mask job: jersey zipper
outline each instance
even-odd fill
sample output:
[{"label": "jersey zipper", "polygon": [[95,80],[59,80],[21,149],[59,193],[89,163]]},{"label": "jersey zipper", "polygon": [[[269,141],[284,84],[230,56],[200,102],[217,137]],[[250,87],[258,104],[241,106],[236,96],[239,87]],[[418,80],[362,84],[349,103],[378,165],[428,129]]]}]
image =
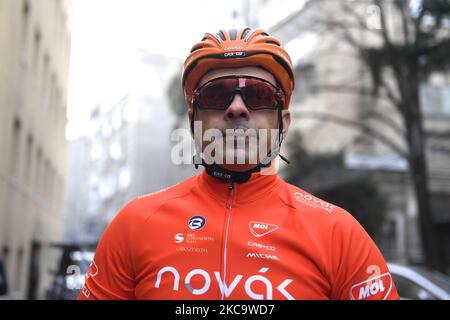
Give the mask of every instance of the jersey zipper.
[{"label": "jersey zipper", "polygon": [[227,219],[225,235],[224,256],[223,277],[223,282],[222,295],[221,299],[224,300],[225,298],[225,287],[227,282],[226,279],[227,269],[228,241],[228,236],[230,224],[232,213],[233,208],[234,186],[234,182],[230,181],[229,186],[229,190],[230,200],[229,202]]}]

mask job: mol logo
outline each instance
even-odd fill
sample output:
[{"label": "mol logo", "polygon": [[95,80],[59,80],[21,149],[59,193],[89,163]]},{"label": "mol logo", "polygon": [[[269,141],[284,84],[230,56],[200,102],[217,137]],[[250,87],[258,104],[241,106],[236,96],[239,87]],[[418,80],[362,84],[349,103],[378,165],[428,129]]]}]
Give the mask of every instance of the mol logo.
[{"label": "mol logo", "polygon": [[278,229],[278,226],[276,225],[260,222],[251,221],[250,223],[249,221],[249,228],[251,232],[254,236],[258,238],[268,234]]},{"label": "mol logo", "polygon": [[[93,278],[99,274],[99,270],[97,265],[93,259],[85,276],[85,283],[89,278]],[[81,291],[86,298],[90,298],[88,297],[92,294],[91,293],[87,288],[86,285],[84,285]]]},{"label": "mol logo", "polygon": [[353,285],[350,290],[350,296],[352,300],[367,300],[374,299],[385,300],[388,296],[392,288],[392,283],[393,283],[391,275],[388,273],[387,273],[371,278],[363,282]]},{"label": "mol logo", "polygon": [[85,277],[86,277],[86,279],[90,277],[91,278],[93,278],[98,275],[99,271],[97,264],[96,265],[95,260],[92,260],[91,264],[90,265],[87,273]]}]

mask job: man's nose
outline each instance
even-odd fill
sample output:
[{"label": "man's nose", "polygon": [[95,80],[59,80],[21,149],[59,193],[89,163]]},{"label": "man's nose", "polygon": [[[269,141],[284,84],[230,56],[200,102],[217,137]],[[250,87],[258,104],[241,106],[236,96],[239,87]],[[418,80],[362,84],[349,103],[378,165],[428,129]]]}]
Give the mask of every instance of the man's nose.
[{"label": "man's nose", "polygon": [[248,120],[250,115],[249,111],[244,102],[240,94],[236,94],[234,97],[232,102],[226,110],[225,115],[226,120],[231,119],[244,118]]}]

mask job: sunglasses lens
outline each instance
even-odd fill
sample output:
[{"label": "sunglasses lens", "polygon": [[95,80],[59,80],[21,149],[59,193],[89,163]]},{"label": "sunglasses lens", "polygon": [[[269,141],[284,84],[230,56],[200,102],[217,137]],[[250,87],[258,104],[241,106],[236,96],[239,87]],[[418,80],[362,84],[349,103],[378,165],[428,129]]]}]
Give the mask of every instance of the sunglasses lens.
[{"label": "sunglasses lens", "polygon": [[208,109],[223,110],[227,109],[230,103],[230,99],[234,92],[237,81],[237,79],[231,78],[229,79],[222,79],[208,83],[200,89],[197,103],[200,108],[204,109]]},{"label": "sunglasses lens", "polygon": [[201,109],[226,110],[232,102],[235,95],[240,92],[247,107],[252,110],[267,109],[274,109],[283,104],[282,97],[275,87],[269,83],[261,79],[254,78],[234,77],[213,80],[206,84],[199,89],[194,101],[195,105]]},{"label": "sunglasses lens", "polygon": [[247,79],[245,88],[244,93],[245,97],[244,98],[248,107],[251,109],[264,109],[273,108],[277,105],[276,96],[276,88],[265,82],[260,80],[254,79]]}]

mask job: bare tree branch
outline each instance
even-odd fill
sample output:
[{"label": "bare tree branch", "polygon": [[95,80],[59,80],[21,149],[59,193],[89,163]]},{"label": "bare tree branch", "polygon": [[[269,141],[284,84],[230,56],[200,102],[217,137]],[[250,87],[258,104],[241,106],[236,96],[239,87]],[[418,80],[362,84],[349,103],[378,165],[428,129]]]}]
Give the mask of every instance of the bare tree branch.
[{"label": "bare tree branch", "polygon": [[330,122],[340,125],[353,128],[359,130],[364,134],[368,135],[382,143],[389,148],[394,152],[401,157],[405,159],[409,159],[407,151],[400,146],[395,143],[390,139],[388,137],[369,126],[358,121],[326,113],[314,111],[300,111],[292,114],[292,118],[305,118],[316,119],[321,121]]},{"label": "bare tree branch", "polygon": [[414,26],[415,28],[415,33],[416,45],[417,43],[421,37],[421,30],[420,30],[422,23],[424,15],[425,17],[425,13],[426,11],[424,9],[423,3],[422,3],[419,14],[415,20]]},{"label": "bare tree branch", "polygon": [[373,111],[370,115],[370,116],[386,125],[398,134],[398,136],[405,140],[406,136],[406,132],[403,127],[402,127],[395,122],[390,118],[384,114],[381,113],[377,111]]},{"label": "bare tree branch", "polygon": [[[348,22],[340,21],[330,17],[326,17],[325,19],[317,19],[318,24],[325,25],[334,29],[339,29],[341,36],[351,45],[361,52],[362,52],[367,48],[350,34],[351,26]],[[380,8],[380,16],[382,27],[381,31],[377,31],[377,35],[383,34],[382,35],[386,45],[392,53],[395,51],[388,34],[386,20],[384,13],[385,10],[380,0],[373,0],[373,3]],[[401,100],[397,98],[393,91],[383,80],[383,75],[380,78],[380,85],[386,92],[388,98],[395,106],[398,111],[403,112],[401,102]],[[342,6],[358,19],[361,20],[363,18],[346,3]],[[401,70],[394,61],[391,65],[398,78],[401,74]],[[369,30],[360,20],[357,28],[362,28]],[[402,92],[400,82],[396,81],[398,92]]]},{"label": "bare tree branch", "polygon": [[[351,29],[348,24],[341,21],[329,19],[322,21],[329,29],[330,30],[334,30],[339,32],[340,36],[344,38],[349,44],[355,47],[360,50],[361,50],[365,47],[352,35],[351,35],[350,31]],[[320,24],[320,18],[318,21]],[[359,30],[359,27],[356,28]]]},{"label": "bare tree branch", "polygon": [[[318,90],[326,90],[336,92],[346,92],[355,94],[364,95],[374,96],[374,92],[372,88],[357,86],[347,85],[349,84],[343,85],[339,85],[323,84],[325,85],[320,85],[315,88]],[[383,96],[377,98],[384,98],[391,102],[397,109],[400,105],[400,101],[395,97],[393,92],[383,80],[380,87],[384,89]]]},{"label": "bare tree branch", "polygon": [[410,45],[410,35],[408,25],[408,17],[410,17],[407,6],[408,6],[409,2],[402,0],[396,0],[396,4],[401,14],[402,22],[402,26],[404,35],[405,43],[406,45]]},{"label": "bare tree branch", "polygon": [[[381,96],[374,95],[372,88],[367,88],[355,85],[326,85],[320,85],[315,88],[318,90],[324,90],[329,92],[344,93],[349,93],[361,96],[368,96],[380,100]],[[390,128],[395,132],[403,139],[406,138],[406,133],[403,127],[400,126],[387,116],[381,113],[374,109],[371,109],[370,115],[372,118],[381,122]],[[386,99],[393,104],[395,104],[390,97],[387,96]]]},{"label": "bare tree branch", "polygon": [[[429,193],[429,179],[425,149],[425,143],[426,137],[423,131],[423,122],[418,91],[420,87],[420,83],[430,71],[442,71],[450,60],[448,53],[450,46],[443,37],[448,30],[443,27],[444,18],[450,16],[450,6],[447,0],[436,1],[432,0],[421,1],[421,7],[411,16],[408,5],[398,0],[369,0],[380,9],[381,41],[380,46],[375,47],[365,46],[360,39],[354,37],[355,32],[346,25],[349,19],[333,23],[338,35],[344,38],[350,46],[355,47],[361,55],[363,61],[370,70],[375,89],[383,88],[385,93],[392,102],[402,117],[404,123],[406,136],[406,147],[402,146],[389,138],[388,134],[375,129],[366,122],[342,118],[336,115],[317,112],[305,112],[293,116],[317,119],[361,130],[361,134],[365,134],[381,142],[391,150],[409,162],[411,175],[418,207],[423,252],[425,256],[425,262],[429,267],[444,271],[447,266],[441,254],[442,249],[434,228]],[[387,29],[396,21],[400,22],[404,32],[405,42],[398,42],[394,30]],[[395,1],[399,10],[389,11]],[[424,26],[425,18],[430,16],[430,23]],[[387,118],[380,117],[382,122],[391,124]],[[339,13],[334,12],[331,18],[335,18]],[[393,74],[388,74],[385,70],[390,70]],[[380,92],[374,90],[373,95]],[[361,26],[361,20],[356,22]]]},{"label": "bare tree branch", "polygon": [[367,24],[366,19],[365,17],[360,15],[354,8],[354,7],[350,6],[347,1],[342,1],[341,4],[344,12],[350,14],[356,21],[359,28],[359,30],[364,30],[364,32],[366,32],[374,34],[378,36],[381,36],[381,30],[368,28]]},{"label": "bare tree branch", "polygon": [[346,1],[342,1],[341,3],[342,7],[346,13],[350,14],[358,23],[361,29],[367,29],[366,20],[366,19],[353,9],[355,8],[351,6]]},{"label": "bare tree branch", "polygon": [[388,48],[392,48],[392,43],[388,33],[387,25],[386,20],[384,7],[381,0],[373,0],[374,4],[379,7],[380,11],[380,12],[381,32],[383,36],[383,38]]},{"label": "bare tree branch", "polygon": [[380,79],[380,87],[384,89],[386,91],[386,95],[393,104],[398,111],[402,113],[401,114],[403,113],[402,107],[402,103],[400,99],[395,96],[394,92],[390,87],[384,80],[383,76],[381,76]]}]

